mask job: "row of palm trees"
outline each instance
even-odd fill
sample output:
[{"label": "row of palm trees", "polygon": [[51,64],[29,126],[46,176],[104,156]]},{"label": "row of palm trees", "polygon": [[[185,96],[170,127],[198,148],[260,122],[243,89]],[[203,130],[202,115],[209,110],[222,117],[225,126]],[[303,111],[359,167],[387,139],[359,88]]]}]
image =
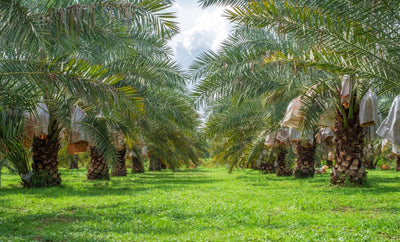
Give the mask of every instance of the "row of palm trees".
[{"label": "row of palm trees", "polygon": [[[91,153],[87,179],[109,179],[108,163],[113,163],[115,175],[124,175],[124,157],[127,152],[134,151],[135,169],[141,170],[139,146],[146,145],[151,169],[159,169],[167,165],[173,169],[184,163],[197,163],[204,150],[204,143],[196,128],[199,123],[191,102],[186,95],[185,80],[188,78],[173,60],[167,42],[179,31],[173,14],[167,11],[173,2],[169,0],[87,1],[0,0],[0,36],[2,57],[0,61],[0,154],[2,162],[18,173],[26,187],[58,186],[62,181],[58,171],[58,154],[61,147],[71,143],[70,136],[72,130],[78,123]],[[313,177],[314,171],[317,132],[322,137],[321,127],[331,127],[336,141],[329,144],[335,152],[335,165],[331,174],[332,184],[360,184],[366,181],[364,148],[369,141],[360,122],[360,104],[368,92],[376,92],[382,116],[386,116],[392,101],[399,92],[399,22],[400,4],[396,1],[292,0],[275,1],[265,0],[199,0],[203,7],[215,5],[231,6],[225,13],[234,26],[232,34],[221,46],[218,52],[209,51],[200,56],[191,67],[191,77],[196,84],[194,96],[196,105],[208,105],[209,110],[206,130],[215,159],[221,162],[231,164],[231,169],[263,158],[267,168],[275,160],[278,175],[291,175],[292,171],[284,158],[295,150],[296,156],[295,177]],[[46,122],[40,127],[34,127],[33,137],[27,135],[28,120],[40,120],[44,112]],[[297,101],[299,119],[285,123],[288,108]],[[78,121],[72,119],[75,108],[83,110],[85,118]],[[370,123],[369,131],[377,123]]]},{"label": "row of palm trees", "polygon": [[[196,85],[194,97],[198,105],[206,104],[209,108],[209,114],[206,131],[212,141],[212,150],[217,160],[231,164],[231,168],[252,162],[263,157],[277,161],[278,175],[292,174],[283,160],[294,141],[297,155],[295,172],[295,177],[312,177],[314,173],[316,142],[315,136],[322,127],[331,127],[335,138],[333,149],[335,153],[335,163],[330,178],[332,184],[363,184],[367,179],[364,151],[370,140],[366,135],[366,130],[377,129],[379,120],[361,126],[360,119],[364,114],[360,107],[363,98],[368,92],[377,94],[382,117],[386,117],[391,103],[400,90],[399,77],[399,30],[400,5],[398,1],[379,0],[375,1],[313,0],[302,1],[296,0],[284,0],[280,1],[262,0],[251,1],[241,0],[200,0],[202,7],[215,6],[229,6],[224,14],[234,25],[231,35],[221,46],[217,52],[209,51],[202,54],[190,68]],[[300,101],[297,112],[301,114],[298,121],[282,122],[286,117],[288,106],[297,96]],[[273,148],[265,148],[264,141],[267,134],[275,136],[286,136],[285,139],[274,138]],[[292,133],[298,132],[297,138],[287,137],[286,132]]]},{"label": "row of palm trees", "polygon": [[[73,126],[79,124],[79,131],[85,133],[88,138],[82,141],[89,145],[90,157],[88,179],[108,179],[108,162],[117,167],[123,165],[127,148],[138,151],[137,146],[145,144],[152,163],[168,165],[171,169],[185,163],[196,163],[204,150],[204,145],[196,129],[198,124],[197,117],[186,94],[185,81],[186,77],[181,68],[172,58],[172,52],[166,43],[179,31],[174,14],[168,11],[173,1],[167,0],[94,1],[82,0],[43,1],[39,0],[0,0],[0,51],[2,56],[0,60],[0,113],[1,117],[0,132],[0,155],[3,160],[7,160],[10,167],[19,174],[25,187],[44,187],[61,185],[61,179],[58,169],[58,154],[61,147],[71,143],[70,136]],[[34,135],[30,139],[26,129],[30,121],[42,120],[42,116],[46,117],[40,126],[32,127]],[[77,121],[72,119],[75,108],[81,109],[85,115],[84,119]],[[123,147],[117,145],[117,137],[123,137]]]}]

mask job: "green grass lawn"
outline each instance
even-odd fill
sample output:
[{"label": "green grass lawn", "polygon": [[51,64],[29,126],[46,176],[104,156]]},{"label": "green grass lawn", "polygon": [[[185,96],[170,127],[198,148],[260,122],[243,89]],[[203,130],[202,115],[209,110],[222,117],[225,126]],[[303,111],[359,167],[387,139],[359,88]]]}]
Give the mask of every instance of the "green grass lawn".
[{"label": "green grass lawn", "polygon": [[329,186],[329,174],[317,175],[314,179],[298,180],[291,178],[279,178],[274,175],[265,175],[253,170],[237,170],[230,174],[224,169],[209,169],[201,168],[193,170],[154,172],[120,178],[113,177],[111,181],[89,182],[85,180],[85,170],[70,172],[62,171],[63,186],[46,189],[24,189],[20,187],[18,177],[5,172],[3,176],[3,186],[0,190],[0,241],[8,240],[101,241],[253,241],[263,240],[302,241],[308,240],[323,241],[379,241],[400,239],[400,174],[393,171],[368,171],[369,182],[365,188],[335,188]]}]

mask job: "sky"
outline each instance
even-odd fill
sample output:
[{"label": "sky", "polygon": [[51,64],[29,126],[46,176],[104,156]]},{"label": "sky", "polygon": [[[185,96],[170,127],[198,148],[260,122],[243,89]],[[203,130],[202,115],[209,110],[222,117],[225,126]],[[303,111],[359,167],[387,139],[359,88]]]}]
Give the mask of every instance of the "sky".
[{"label": "sky", "polygon": [[192,61],[204,51],[209,50],[207,49],[217,50],[219,45],[229,34],[229,23],[223,16],[224,8],[211,7],[204,9],[200,7],[196,0],[176,0],[172,11],[176,12],[177,20],[180,27],[180,34],[174,37],[170,43],[175,53],[176,59],[186,70],[192,62]]}]

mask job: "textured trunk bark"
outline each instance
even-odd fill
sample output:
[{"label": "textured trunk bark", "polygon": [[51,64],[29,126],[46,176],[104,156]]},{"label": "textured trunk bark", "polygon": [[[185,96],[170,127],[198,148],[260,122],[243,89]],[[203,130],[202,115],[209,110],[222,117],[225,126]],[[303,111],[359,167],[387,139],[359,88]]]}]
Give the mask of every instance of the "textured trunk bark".
[{"label": "textured trunk bark", "polygon": [[[336,117],[334,132],[337,140],[336,145],[336,161],[330,177],[331,183],[335,185],[349,183],[355,185],[363,184],[367,179],[367,173],[365,172],[365,168],[363,164],[363,150],[364,142],[362,128],[359,123],[359,114],[358,109],[354,113],[353,119],[348,120],[348,126],[345,126],[342,114],[339,111]],[[348,113],[350,109],[346,109],[346,113]]]},{"label": "textured trunk bark", "polygon": [[125,158],[126,150],[125,148],[119,151],[118,152],[118,159],[113,165],[111,173],[112,176],[127,176],[126,162]]},{"label": "textured trunk bark", "polygon": [[275,173],[275,167],[273,163],[273,161],[268,161],[261,164],[261,169],[263,172],[268,174]]},{"label": "textured trunk bark", "polygon": [[76,169],[80,168],[78,166],[78,155],[72,155],[70,163],[70,169]]},{"label": "textured trunk bark", "polygon": [[158,171],[162,169],[166,169],[166,166],[158,159],[151,157],[150,159],[149,170],[152,171]]},{"label": "textured trunk bark", "polygon": [[256,163],[258,162],[255,162],[251,164],[251,168],[254,170],[262,170],[263,164],[264,163],[258,164]]},{"label": "textured trunk bark", "polygon": [[374,163],[374,158],[368,157],[370,158],[366,158],[365,161],[365,165],[366,169],[376,169],[375,162]]},{"label": "textured trunk bark", "polygon": [[142,162],[136,157],[132,157],[132,173],[144,173],[144,166]]},{"label": "textured trunk bark", "polygon": [[96,148],[97,147],[90,147],[90,159],[87,177],[88,180],[109,180],[109,171],[108,166],[106,162],[103,158],[98,152]]},{"label": "textured trunk bark", "polygon": [[277,165],[276,170],[277,176],[290,176],[292,175],[292,171],[288,168],[285,159],[287,153],[286,146],[282,145],[279,145],[277,149]]},{"label": "textured trunk bark", "polygon": [[310,147],[306,147],[301,144],[302,143],[297,143],[299,144],[296,144],[297,156],[296,167],[294,171],[294,177],[297,178],[305,178],[314,177],[314,173],[315,171],[314,167],[315,161],[316,145],[314,144]]},{"label": "textured trunk bark", "polygon": [[376,169],[377,158],[380,156],[381,150],[382,149],[375,149],[374,145],[371,141],[367,139],[367,144],[368,142],[371,144],[365,145],[363,155],[363,159],[364,165],[366,168],[367,169]]},{"label": "textured trunk bark", "polygon": [[59,139],[57,135],[53,133],[49,133],[45,138],[34,137],[32,146],[33,160],[32,166],[33,172],[32,179],[30,183],[26,183],[25,186],[34,187],[48,187],[57,186],[61,184],[61,178],[58,172],[58,153],[60,146]]},{"label": "textured trunk bark", "polygon": [[268,174],[271,173],[275,173],[274,160],[275,157],[273,155],[274,152],[270,152],[269,154],[265,151],[266,152],[262,151],[264,152],[259,156],[259,158],[255,163],[254,161],[253,166],[252,168],[256,170],[260,170],[264,173]]},{"label": "textured trunk bark", "polygon": [[276,158],[276,154],[273,154],[276,152],[270,152],[269,155],[264,156],[264,162],[262,164],[262,168],[263,172],[267,174],[276,173],[276,170],[274,162]]},{"label": "textured trunk bark", "polygon": [[397,172],[400,171],[400,158],[398,155],[397,160],[396,170]]},{"label": "textured trunk bark", "polygon": [[333,166],[333,161],[329,160],[327,160],[326,165],[330,168],[334,167]]}]

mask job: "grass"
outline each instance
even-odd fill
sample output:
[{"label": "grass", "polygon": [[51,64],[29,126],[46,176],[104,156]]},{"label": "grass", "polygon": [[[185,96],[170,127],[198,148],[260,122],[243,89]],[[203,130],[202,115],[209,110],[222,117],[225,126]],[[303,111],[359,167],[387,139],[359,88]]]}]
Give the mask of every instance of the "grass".
[{"label": "grass", "polygon": [[257,241],[261,240],[302,241],[387,241],[400,239],[400,174],[393,171],[369,171],[369,181],[367,186],[362,188],[335,188],[329,186],[329,174],[317,175],[314,179],[298,180],[291,178],[279,178],[274,175],[265,175],[253,170],[237,170],[230,174],[224,169],[211,169],[202,168],[171,173],[170,171],[152,172],[120,178],[114,178],[110,181],[89,182],[85,180],[85,170],[70,172],[62,170],[63,186],[46,189],[20,189],[18,177],[5,172],[3,176],[3,186],[0,190],[0,241],[8,240],[15,241],[49,240],[58,241]]}]

